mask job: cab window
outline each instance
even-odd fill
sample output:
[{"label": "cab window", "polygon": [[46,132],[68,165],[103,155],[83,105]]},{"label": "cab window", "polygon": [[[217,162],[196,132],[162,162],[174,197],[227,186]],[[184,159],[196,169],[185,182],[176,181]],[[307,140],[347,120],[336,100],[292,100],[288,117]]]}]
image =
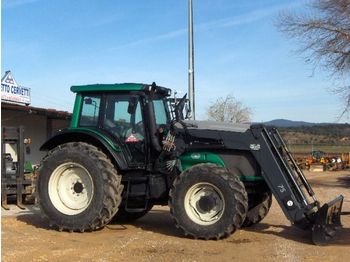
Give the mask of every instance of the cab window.
[{"label": "cab window", "polygon": [[79,125],[82,126],[97,126],[99,117],[101,98],[100,96],[84,96]]},{"label": "cab window", "polygon": [[142,122],[141,104],[138,100],[134,114],[130,114],[128,111],[130,96],[126,95],[109,95],[106,100],[106,111],[103,123],[103,127],[111,132],[115,135],[123,140],[127,138],[132,133],[137,133],[143,140],[144,132]]}]

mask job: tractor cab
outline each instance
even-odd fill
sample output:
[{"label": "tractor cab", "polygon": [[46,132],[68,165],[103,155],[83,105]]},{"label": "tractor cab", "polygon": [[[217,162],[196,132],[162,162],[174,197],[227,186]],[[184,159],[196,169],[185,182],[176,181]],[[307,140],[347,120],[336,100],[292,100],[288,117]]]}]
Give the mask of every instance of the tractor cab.
[{"label": "tractor cab", "polygon": [[148,160],[152,160],[151,153],[155,151],[161,152],[161,147],[162,133],[165,127],[169,126],[172,117],[168,99],[171,93],[170,89],[159,87],[155,85],[129,84],[114,84],[112,85],[98,85],[74,86],[70,89],[77,94],[72,123],[70,129],[80,129],[93,130],[100,133],[105,139],[110,141],[123,151],[129,166],[145,168]]}]

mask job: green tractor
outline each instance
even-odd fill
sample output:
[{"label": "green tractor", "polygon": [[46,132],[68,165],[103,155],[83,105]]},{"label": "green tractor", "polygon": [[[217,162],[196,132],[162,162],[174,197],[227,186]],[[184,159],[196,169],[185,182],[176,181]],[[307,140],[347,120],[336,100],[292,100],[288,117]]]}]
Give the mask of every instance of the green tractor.
[{"label": "green tractor", "polygon": [[343,196],[339,197],[321,207],[304,175],[297,165],[276,129],[258,125],[220,123],[216,122],[184,120],[183,114],[186,97],[172,103],[171,90],[154,84],[150,85],[138,84],[101,84],[71,87],[71,91],[77,93],[70,127],[61,131],[45,143],[40,149],[48,151],[38,171],[38,196],[41,209],[48,218],[51,225],[59,230],[84,232],[102,228],[111,221],[130,221],[142,217],[155,205],[169,205],[171,214],[177,227],[183,230],[185,235],[200,239],[220,239],[228,236],[241,227],[258,223],[269,213],[273,194],[288,219],[298,227],[312,229],[313,243],[324,244],[333,236],[336,229],[341,226],[340,219]]}]

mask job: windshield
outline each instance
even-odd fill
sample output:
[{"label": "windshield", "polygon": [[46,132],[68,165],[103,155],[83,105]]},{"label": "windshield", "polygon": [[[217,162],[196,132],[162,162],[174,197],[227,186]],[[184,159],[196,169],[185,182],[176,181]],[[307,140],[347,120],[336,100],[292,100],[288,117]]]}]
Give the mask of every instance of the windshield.
[{"label": "windshield", "polygon": [[155,116],[155,118],[157,126],[161,125],[165,125],[169,123],[170,121],[170,117],[168,108],[167,101],[162,99],[154,99],[153,101]]}]

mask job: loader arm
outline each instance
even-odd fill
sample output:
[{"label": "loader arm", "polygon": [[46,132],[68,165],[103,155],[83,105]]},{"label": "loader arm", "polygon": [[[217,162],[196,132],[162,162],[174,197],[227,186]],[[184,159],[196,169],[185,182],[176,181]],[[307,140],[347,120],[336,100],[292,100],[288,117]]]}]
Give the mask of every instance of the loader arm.
[{"label": "loader arm", "polygon": [[296,163],[279,133],[277,129],[273,128],[268,128],[261,125],[251,126],[251,130],[257,143],[251,145],[251,150],[260,166],[262,171],[262,175],[275,197],[287,218],[295,225],[302,228],[311,228],[312,232],[312,239],[315,244],[322,245],[328,242],[335,235],[335,230],[341,227],[340,218],[343,200],[343,196],[339,196],[321,207],[312,189],[305,176]]}]

